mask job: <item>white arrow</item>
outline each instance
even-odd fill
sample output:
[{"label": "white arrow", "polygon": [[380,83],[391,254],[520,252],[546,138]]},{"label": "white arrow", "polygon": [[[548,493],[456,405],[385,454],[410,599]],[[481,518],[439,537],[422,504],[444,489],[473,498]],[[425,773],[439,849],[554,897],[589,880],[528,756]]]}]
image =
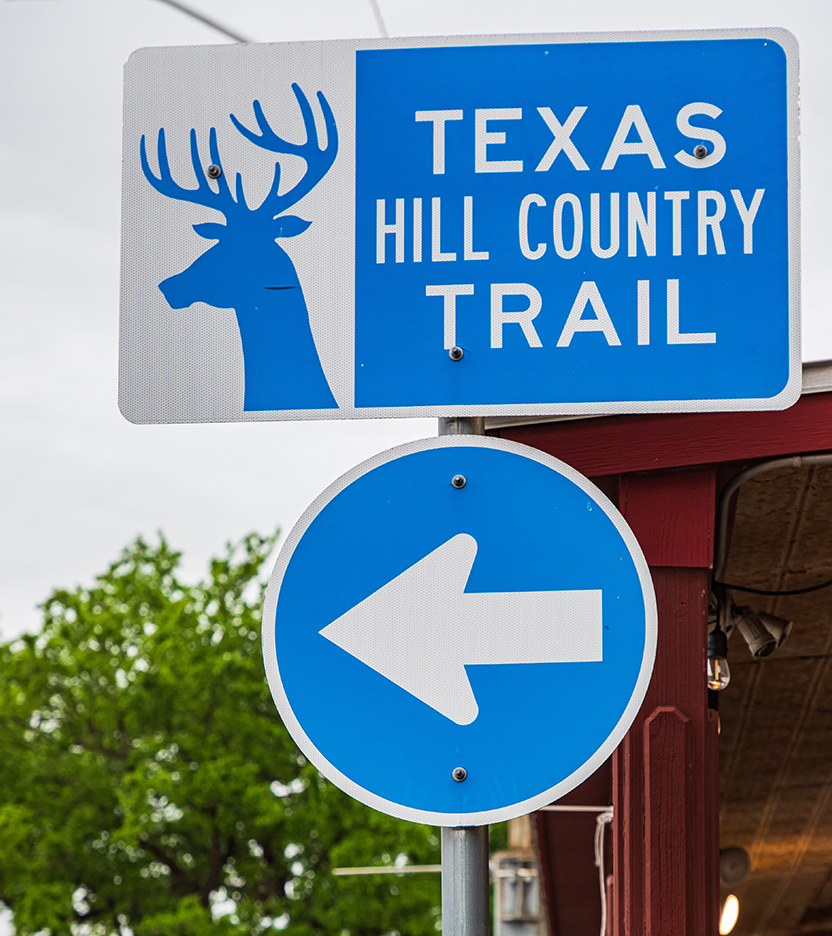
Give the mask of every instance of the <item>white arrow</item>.
[{"label": "white arrow", "polygon": [[460,725],[472,724],[478,714],[478,706],[465,669],[467,665],[598,662],[602,660],[602,590],[468,593],[464,591],[477,551],[477,541],[469,534],[457,534],[320,631],[324,637],[441,714]]}]

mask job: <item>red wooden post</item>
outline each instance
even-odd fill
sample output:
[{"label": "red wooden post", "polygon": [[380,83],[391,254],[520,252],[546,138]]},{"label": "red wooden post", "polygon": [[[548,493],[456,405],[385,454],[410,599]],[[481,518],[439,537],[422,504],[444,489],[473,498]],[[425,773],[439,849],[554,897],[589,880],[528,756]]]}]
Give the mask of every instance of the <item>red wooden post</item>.
[{"label": "red wooden post", "polygon": [[613,797],[615,812],[613,832],[613,936],[715,936],[717,845],[713,831],[718,792],[714,787],[716,749],[715,722],[708,711],[705,675],[709,581],[714,523],[716,474],[713,466],[694,470],[621,476],[619,505],[643,548],[652,572],[658,605],[659,635],[655,670],[644,704],[626,738],[613,757]]}]

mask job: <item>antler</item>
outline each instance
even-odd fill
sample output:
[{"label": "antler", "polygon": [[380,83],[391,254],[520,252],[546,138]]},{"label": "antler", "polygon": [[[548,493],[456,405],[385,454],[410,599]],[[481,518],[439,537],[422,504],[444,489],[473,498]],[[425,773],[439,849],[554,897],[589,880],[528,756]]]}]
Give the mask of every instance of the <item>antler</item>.
[{"label": "antler", "polygon": [[308,100],[298,84],[293,83],[291,87],[299,104],[306,132],[306,142],[302,144],[292,144],[275,134],[266,119],[259,101],[255,100],[252,105],[260,134],[247,128],[232,114],[230,118],[239,132],[257,146],[275,153],[298,156],[306,160],[307,168],[305,174],[295,186],[282,195],[278,195],[280,176],[280,164],[276,165],[274,178],[270,191],[257,211],[269,212],[273,217],[299,201],[325,176],[335,159],[338,147],[337,129],[333,113],[323,93],[319,91],[317,97],[323,114],[327,140],[326,147],[321,149],[312,109]]},{"label": "antler", "polygon": [[[198,187],[194,189],[185,188],[174,181],[170,169],[167,152],[164,129],[159,129],[157,149],[160,176],[157,177],[150,167],[146,150],[145,136],[141,136],[140,151],[141,165],[146,178],[155,189],[165,196],[198,204],[218,210],[227,216],[237,205],[233,198],[224,174],[221,174],[217,180],[219,191],[215,192],[210,186],[200,161],[195,129],[190,130],[190,148],[192,164]],[[222,168],[219,153],[215,128],[211,128],[209,136],[209,148],[212,163]],[[241,195],[242,184],[239,175],[237,179],[238,199],[245,209],[245,202]]]},{"label": "antler", "polygon": [[[253,101],[254,113],[260,133],[247,129],[232,113],[231,119],[238,131],[257,146],[276,153],[299,156],[306,161],[306,171],[298,183],[282,195],[278,195],[281,173],[280,162],[275,164],[273,180],[268,193],[258,209],[250,209],[246,203],[241,174],[236,174],[236,201],[222,172],[217,180],[218,192],[211,187],[201,164],[195,129],[190,132],[191,161],[197,184],[197,189],[184,188],[173,180],[168,159],[164,129],[159,130],[157,147],[159,175],[153,173],[148,161],[145,137],[141,136],[140,153],[142,168],[146,178],[155,189],[165,196],[213,208],[223,213],[229,221],[232,214],[273,218],[305,196],[327,173],[337,155],[338,139],[334,116],[323,93],[316,94],[323,114],[327,140],[326,147],[321,149],[312,109],[306,96],[296,83],[291,87],[300,107],[307,138],[304,144],[292,144],[276,135],[268,124],[259,101]],[[215,128],[210,128],[209,149],[212,162],[222,169]]]}]

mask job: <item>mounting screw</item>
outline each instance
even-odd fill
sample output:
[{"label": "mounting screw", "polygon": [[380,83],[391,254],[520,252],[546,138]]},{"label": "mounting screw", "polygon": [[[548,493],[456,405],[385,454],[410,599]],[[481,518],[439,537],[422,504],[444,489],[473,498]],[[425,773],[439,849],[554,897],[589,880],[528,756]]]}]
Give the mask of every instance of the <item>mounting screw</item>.
[{"label": "mounting screw", "polygon": [[222,168],[218,165],[212,164],[207,167],[207,174],[210,179],[215,180],[219,178],[222,174]]},{"label": "mounting screw", "polygon": [[706,146],[702,144],[699,144],[694,147],[693,152],[694,157],[700,160],[705,158],[708,154],[708,150]]},{"label": "mounting screw", "polygon": [[463,782],[467,777],[467,770],[463,767],[457,767],[453,769],[452,774],[453,779],[458,782]]},{"label": "mounting screw", "polygon": [[467,482],[465,476],[460,474],[456,474],[452,479],[452,484],[456,489],[460,489],[464,487]]},{"label": "mounting screw", "polygon": [[463,350],[457,346],[453,346],[449,351],[449,356],[452,361],[458,361],[462,359],[464,355]]}]

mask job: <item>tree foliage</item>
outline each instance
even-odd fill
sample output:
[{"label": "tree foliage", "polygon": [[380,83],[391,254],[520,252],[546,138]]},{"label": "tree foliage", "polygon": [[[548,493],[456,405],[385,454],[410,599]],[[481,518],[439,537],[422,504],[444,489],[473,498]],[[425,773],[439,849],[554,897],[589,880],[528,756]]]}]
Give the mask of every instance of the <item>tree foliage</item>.
[{"label": "tree foliage", "polygon": [[365,936],[396,932],[419,936],[437,931],[439,883],[437,874],[334,877],[332,867],[439,862],[437,830],[392,819],[358,804],[323,779],[300,754],[278,718],[265,681],[260,650],[261,569],[274,541],[252,535],[211,562],[207,580],[191,587],[177,579],[178,556],[163,539],[155,546],[138,538],[89,589],[57,590],[45,601],[43,632],[0,646],[0,703],[4,716],[0,725],[0,901],[13,910],[17,934],[134,934],[138,936],[234,936],[281,929],[291,936]]}]

